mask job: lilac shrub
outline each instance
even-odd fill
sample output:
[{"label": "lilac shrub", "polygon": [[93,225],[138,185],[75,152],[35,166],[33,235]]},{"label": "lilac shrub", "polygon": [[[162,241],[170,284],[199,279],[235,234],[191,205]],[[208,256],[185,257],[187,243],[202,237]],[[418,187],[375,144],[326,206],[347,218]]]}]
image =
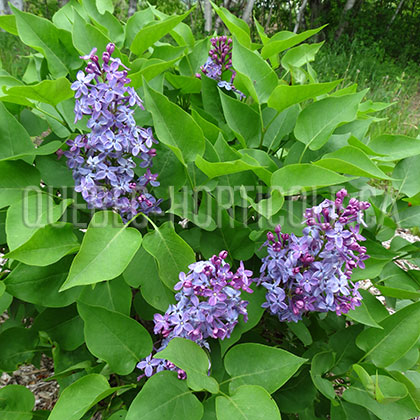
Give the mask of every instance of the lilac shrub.
[{"label": "lilac shrub", "polygon": [[[75,122],[79,121],[85,114],[90,116],[87,126],[91,131],[87,134],[78,135],[74,140],[68,140],[67,145],[71,148],[64,153],[67,158],[67,166],[72,169],[76,191],[81,193],[90,208],[110,208],[116,210],[126,222],[139,213],[160,212],[159,202],[148,190],[148,186],[158,186],[157,174],[152,174],[149,168],[156,153],[152,145],[157,142],[154,138],[151,128],[138,127],[133,116],[135,107],[144,109],[142,101],[133,88],[128,86],[130,80],[127,76],[127,67],[123,65],[120,59],[111,57],[115,47],[111,42],[102,55],[102,65],[99,64],[99,59],[94,48],[89,55],[80,57],[89,61],[84,71],[78,71],[77,80],[70,86],[75,92]],[[142,159],[139,166],[147,169],[143,176],[137,179],[134,170],[136,166],[135,157]]]},{"label": "lilac shrub", "polygon": [[[209,51],[209,56],[205,64],[200,67],[203,74],[212,79],[217,81],[219,87],[238,93],[241,99],[245,98],[245,95],[235,87],[233,83],[237,72],[232,67],[232,39],[228,38],[225,36],[211,38],[212,47]],[[226,71],[230,71],[231,73],[230,81],[224,80],[221,78]],[[197,72],[196,76],[201,79],[201,74]]]},{"label": "lilac shrub", "polygon": [[360,234],[360,224],[364,225],[363,213],[371,204],[351,198],[347,206],[342,205],[348,191],[342,189],[336,195],[335,201],[325,200],[320,204],[306,210],[304,214],[306,226],[303,230],[303,236],[298,237],[293,234],[281,233],[280,225],[276,227],[275,234],[269,231],[265,245],[269,255],[262,259],[261,274],[258,282],[267,289],[266,300],[262,306],[278,317],[280,321],[299,321],[304,313],[334,311],[339,315],[346,313],[360,304],[361,296],[358,290],[358,284],[353,284],[350,279],[355,267],[365,268],[364,262],[368,257],[366,249],[358,243],[366,239]]},{"label": "lilac shrub", "polygon": [[[242,299],[241,290],[250,293],[254,292],[250,288],[252,272],[245,269],[241,261],[237,271],[233,273],[229,264],[225,262],[228,252],[223,251],[207,260],[194,263],[189,266],[190,271],[186,274],[182,271],[179,275],[179,282],[173,287],[178,292],[175,296],[177,303],[170,306],[164,315],[154,314],[154,334],[160,334],[163,338],[155,352],[163,350],[174,337],[181,337],[194,341],[202,347],[211,350],[207,338],[222,339],[229,338],[241,314],[247,323],[247,308],[248,302]],[[153,359],[152,354],[138,363],[137,367],[144,371],[144,375],[148,377],[162,370],[176,370],[180,379],[185,379],[185,372],[178,368],[172,363],[163,359]]]}]

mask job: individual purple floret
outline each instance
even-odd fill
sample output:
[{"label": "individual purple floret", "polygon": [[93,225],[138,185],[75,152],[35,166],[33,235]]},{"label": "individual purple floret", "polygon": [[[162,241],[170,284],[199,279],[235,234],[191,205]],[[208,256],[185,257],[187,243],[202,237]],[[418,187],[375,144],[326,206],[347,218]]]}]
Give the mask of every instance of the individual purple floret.
[{"label": "individual purple floret", "polygon": [[148,185],[158,186],[157,174],[152,174],[149,168],[141,178],[136,178],[134,156],[141,159],[140,167],[145,168],[152,165],[152,159],[156,154],[156,150],[152,148],[153,143],[157,143],[150,128],[137,127],[133,116],[135,107],[144,108],[141,100],[133,88],[127,86],[130,81],[127,77],[127,69],[118,58],[110,58],[116,46],[110,42],[103,54],[101,67],[95,48],[81,59],[89,60],[84,72],[78,71],[77,80],[70,86],[75,92],[75,123],[85,115],[91,116],[86,126],[91,130],[89,134],[79,135],[73,140],[67,140],[69,150],[65,152],[68,167],[72,169],[75,182],[75,190],[81,193],[90,208],[111,208],[120,213],[124,221],[128,221],[138,213],[160,212],[159,203],[148,191]]},{"label": "individual purple floret", "polygon": [[282,234],[280,226],[276,226],[275,233],[269,232],[264,246],[267,246],[268,256],[262,259],[261,275],[258,281],[267,289],[266,300],[262,306],[278,317],[280,321],[299,321],[306,312],[320,312],[335,311],[339,316],[360,305],[361,296],[358,290],[358,284],[353,284],[350,280],[354,267],[365,268],[364,261],[369,258],[364,247],[357,242],[366,240],[359,232],[360,224],[365,225],[362,214],[371,204],[351,198],[345,208],[343,202],[348,193],[344,188],[336,194],[335,201],[325,200],[320,204],[306,210],[304,214],[306,226],[303,230],[303,236],[298,237],[293,234]]},{"label": "individual purple floret", "polygon": [[[229,338],[235,326],[238,322],[239,315],[243,315],[243,319],[247,323],[247,308],[248,302],[241,299],[241,290],[252,293],[250,288],[252,272],[245,269],[242,262],[237,271],[233,273],[229,264],[225,262],[228,253],[223,251],[208,260],[194,263],[189,266],[190,271],[186,274],[182,271],[179,275],[179,281],[174,287],[178,292],[175,296],[177,303],[170,306],[164,315],[154,314],[154,333],[162,335],[163,339],[153,353],[163,350],[174,337],[182,337],[193,341],[209,350],[208,338],[222,339]],[[152,359],[152,355],[150,355],[137,364],[138,368],[144,371],[144,375],[148,377],[157,372],[164,369],[177,371],[179,379],[185,379],[186,374],[170,362],[162,359]]]},{"label": "individual purple floret", "polygon": [[[209,51],[209,56],[205,64],[200,67],[202,73],[208,77],[217,81],[219,87],[238,93],[241,99],[245,98],[245,96],[242,92],[235,88],[233,84],[236,73],[232,67],[232,39],[228,38],[225,36],[211,38],[212,47]],[[222,80],[222,74],[228,70],[232,73],[230,81]],[[196,77],[201,78],[201,74],[197,72]]]}]

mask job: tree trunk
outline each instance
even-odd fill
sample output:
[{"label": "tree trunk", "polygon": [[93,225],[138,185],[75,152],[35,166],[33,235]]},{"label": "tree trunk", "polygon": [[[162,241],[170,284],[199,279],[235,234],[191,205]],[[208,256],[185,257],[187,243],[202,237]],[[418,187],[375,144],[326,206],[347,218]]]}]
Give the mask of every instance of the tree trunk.
[{"label": "tree trunk", "polygon": [[69,0],[58,0],[58,4],[59,8],[61,8],[67,4]]},{"label": "tree trunk", "polygon": [[205,28],[205,32],[210,33],[212,30],[212,8],[209,0],[204,0],[204,10]]},{"label": "tree trunk", "polygon": [[[301,23],[304,13],[306,7],[308,2],[308,0],[303,0],[301,6],[298,11],[297,20],[293,32],[296,33],[297,33]],[[354,1],[356,0],[352,0]]]},{"label": "tree trunk", "polygon": [[356,0],[347,0],[345,5],[343,11],[341,19],[341,23],[335,35],[336,40],[340,38],[346,28],[348,24],[347,17],[348,12],[353,9],[354,6],[356,2]]},{"label": "tree trunk", "polygon": [[244,11],[242,15],[242,19],[246,22],[248,23],[252,14],[252,10],[255,2],[255,0],[248,0],[245,6]]},{"label": "tree trunk", "polygon": [[272,5],[270,5],[269,12],[266,23],[264,27],[266,34],[269,29],[271,24],[271,22],[272,14],[274,6]]},{"label": "tree trunk", "polygon": [[396,10],[392,18],[387,27],[387,31],[388,31],[395,20],[401,9],[403,5],[405,0],[400,0],[400,1]]},{"label": "tree trunk", "polygon": [[129,7],[127,13],[127,17],[131,17],[137,10],[138,0],[129,0]]},{"label": "tree trunk", "polygon": [[12,13],[10,8],[8,4],[9,1],[15,7],[20,10],[23,10],[23,5],[24,7],[23,0],[0,0],[0,15],[5,14],[10,14]]}]

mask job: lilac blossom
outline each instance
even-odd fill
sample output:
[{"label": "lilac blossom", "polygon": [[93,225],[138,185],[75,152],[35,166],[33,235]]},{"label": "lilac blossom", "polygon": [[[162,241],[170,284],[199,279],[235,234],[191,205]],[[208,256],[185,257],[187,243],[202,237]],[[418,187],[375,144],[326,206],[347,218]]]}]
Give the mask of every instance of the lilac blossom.
[{"label": "lilac blossom", "polygon": [[[127,77],[127,69],[118,58],[111,57],[115,48],[114,44],[109,44],[102,56],[103,65],[99,66],[99,61],[95,48],[87,55],[80,58],[89,61],[84,71],[80,70],[77,75],[77,80],[70,86],[75,92],[75,123],[85,115],[90,116],[87,126],[91,131],[87,134],[83,134],[67,141],[69,148],[64,154],[67,158],[67,165],[73,172],[76,191],[81,193],[89,208],[110,208],[120,213],[125,222],[139,213],[161,212],[159,205],[161,200],[156,200],[148,190],[149,186],[155,187],[159,185],[156,174],[152,174],[149,168],[152,164],[152,158],[156,155],[156,151],[152,146],[156,142],[151,128],[138,127],[133,116],[135,106],[143,109],[142,101],[132,87],[126,85],[131,81]],[[136,164],[132,157],[140,158],[139,166],[147,169],[144,175],[136,179],[135,171]]]},{"label": "lilac blossom", "polygon": [[[229,91],[232,91],[239,94],[241,100],[246,97],[242,92],[235,88],[234,84],[233,84],[236,74],[232,67],[232,39],[228,38],[225,36],[211,38],[212,47],[209,51],[209,56],[205,64],[200,67],[201,72],[208,77],[214,80],[216,80],[219,87]],[[227,71],[231,72],[230,82],[222,79],[223,75]],[[196,77],[201,79],[201,74],[197,72]]]},{"label": "lilac blossom", "polygon": [[[185,379],[186,373],[169,362],[158,359],[151,359],[153,353],[163,350],[174,337],[182,337],[193,341],[209,350],[208,338],[222,339],[229,338],[241,314],[245,322],[247,321],[247,308],[248,302],[241,299],[241,291],[252,293],[250,288],[252,272],[245,269],[242,262],[236,272],[232,271],[230,265],[224,261],[228,255],[225,250],[206,261],[199,261],[189,266],[190,271],[186,274],[182,271],[179,275],[179,282],[173,287],[178,292],[175,296],[177,303],[169,307],[164,315],[154,314],[154,334],[161,334],[162,338],[152,354],[148,356],[136,366],[145,372],[140,378],[158,372],[161,365],[163,369],[177,371],[179,379]],[[151,364],[150,360],[159,360],[159,363]]]},{"label": "lilac blossom", "polygon": [[362,214],[370,205],[366,202],[361,202],[354,198],[350,199],[346,207],[342,204],[348,192],[342,188],[336,195],[336,200],[325,200],[318,205],[307,209],[304,214],[306,226],[303,230],[303,236],[298,237],[293,234],[282,234],[280,226],[276,226],[275,233],[268,232],[266,244],[268,255],[262,259],[261,273],[258,283],[267,289],[266,300],[262,306],[278,317],[280,321],[299,321],[306,312],[320,312],[334,311],[339,315],[344,314],[361,304],[361,296],[358,290],[358,284],[351,281],[352,270],[357,267],[364,268],[364,261],[369,257],[366,253],[366,248],[358,243],[366,239],[360,234],[360,224],[365,225]]}]

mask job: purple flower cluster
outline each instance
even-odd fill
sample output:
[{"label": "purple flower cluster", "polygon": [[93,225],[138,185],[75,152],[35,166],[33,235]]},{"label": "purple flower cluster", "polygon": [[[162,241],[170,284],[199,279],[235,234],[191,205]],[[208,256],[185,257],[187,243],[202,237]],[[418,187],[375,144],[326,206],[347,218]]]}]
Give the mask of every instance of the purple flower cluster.
[{"label": "purple flower cluster", "polygon": [[[232,67],[232,39],[228,38],[225,36],[211,38],[212,47],[209,51],[209,56],[205,64],[199,68],[208,77],[217,81],[218,82],[218,86],[225,89],[239,94],[241,99],[246,96],[234,86],[233,83],[236,73]],[[230,81],[222,80],[222,74],[228,70],[232,73]],[[201,74],[197,72],[196,77],[201,78]]]},{"label": "purple flower cluster", "polygon": [[[161,334],[163,338],[156,352],[162,351],[175,336],[189,339],[210,350],[209,343],[205,340],[209,338],[222,339],[229,338],[235,326],[238,322],[239,315],[243,315],[244,321],[247,322],[247,306],[248,302],[241,299],[241,289],[252,294],[250,287],[252,272],[245,269],[242,262],[235,274],[225,260],[228,254],[225,250],[206,261],[200,261],[190,265],[188,274],[181,272],[179,276],[179,281],[173,288],[179,292],[175,295],[177,304],[170,306],[164,315],[154,314],[154,334]],[[185,378],[185,372],[179,369],[170,362],[163,359],[154,359],[151,354],[136,365],[148,377],[162,370],[176,370],[180,379]]]},{"label": "purple flower cluster", "polygon": [[365,268],[364,262],[368,257],[366,249],[358,243],[366,239],[359,233],[360,224],[365,225],[362,214],[371,204],[351,198],[347,206],[342,205],[348,191],[342,189],[337,193],[335,201],[325,200],[320,204],[306,210],[304,214],[306,226],[303,230],[303,236],[298,237],[293,234],[282,234],[280,226],[276,226],[275,233],[269,232],[265,244],[269,255],[262,259],[261,276],[258,282],[267,289],[266,300],[262,306],[278,317],[280,321],[299,321],[305,312],[313,311],[320,312],[335,311],[339,316],[360,305],[361,296],[358,290],[358,283],[354,284],[349,280],[355,267]]},{"label": "purple flower cluster", "polygon": [[[157,142],[154,138],[151,128],[142,128],[137,126],[133,116],[135,106],[144,109],[141,100],[133,88],[128,86],[127,69],[118,58],[111,58],[115,45],[109,43],[102,57],[103,63],[101,67],[95,48],[87,55],[80,58],[89,60],[84,72],[79,70],[76,81],[70,86],[75,92],[75,123],[85,115],[91,116],[86,126],[91,130],[88,134],[79,135],[73,140],[67,140],[69,150],[65,152],[68,167],[72,169],[77,191],[81,193],[90,208],[113,208],[127,221],[139,213],[160,212],[159,203],[148,191],[148,185],[158,186],[157,174],[152,174],[149,168],[156,153],[152,145]],[[134,170],[136,166],[133,157],[141,158],[140,167],[147,169],[144,175],[137,179]]]}]

